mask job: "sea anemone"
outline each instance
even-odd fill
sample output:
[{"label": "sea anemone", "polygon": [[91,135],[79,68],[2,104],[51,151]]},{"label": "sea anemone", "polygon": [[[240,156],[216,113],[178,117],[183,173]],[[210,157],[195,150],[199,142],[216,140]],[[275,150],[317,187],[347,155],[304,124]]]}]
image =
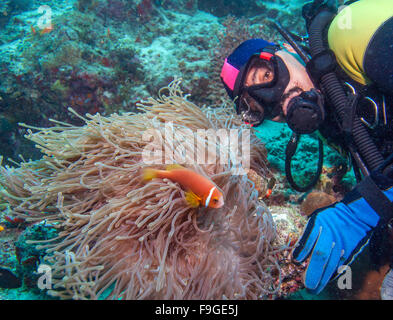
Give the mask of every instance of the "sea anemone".
[{"label": "sea anemone", "polygon": [[[221,161],[221,152],[214,163],[200,164],[185,161],[184,165],[208,177],[221,188],[225,197],[225,206],[219,209],[189,207],[184,200],[184,192],[178,184],[166,179],[141,180],[142,169],[148,165],[143,161],[144,150],[152,141],[146,141],[145,135],[149,128],[163,134],[169,121],[176,131],[187,128],[195,132],[199,129],[237,129],[238,138],[250,131],[228,108],[200,108],[186,99],[177,80],[168,87],[161,90],[157,99],[152,98],[140,104],[141,113],[113,114],[107,117],[87,114],[83,126],[79,127],[53,120],[55,125],[49,128],[29,128],[27,138],[35,142],[44,154],[42,160],[22,162],[18,168],[0,167],[0,184],[5,188],[1,195],[8,203],[13,214],[29,221],[44,221],[59,229],[59,237],[40,243],[38,247],[46,249],[45,262],[52,267],[52,289],[49,294],[66,299],[258,299],[270,297],[279,290],[280,270],[277,260],[277,252],[283,248],[275,242],[276,230],[270,213],[263,202],[259,201],[253,182],[244,174],[239,173],[239,166],[232,158]],[[269,177],[265,147],[252,133],[249,143],[250,168],[263,177]],[[166,136],[160,140],[164,148],[169,146],[174,152],[169,159],[178,162],[194,139],[201,139],[213,148],[207,137],[194,134],[172,144]],[[148,164],[161,169],[165,165]]]}]

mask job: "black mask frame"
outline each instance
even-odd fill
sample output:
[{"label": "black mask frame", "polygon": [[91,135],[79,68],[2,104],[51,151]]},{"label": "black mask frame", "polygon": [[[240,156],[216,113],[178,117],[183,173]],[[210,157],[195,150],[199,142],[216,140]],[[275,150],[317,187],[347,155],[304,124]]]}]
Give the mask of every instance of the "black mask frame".
[{"label": "black mask frame", "polygon": [[[254,55],[254,57],[268,61],[272,66],[274,72],[274,76],[273,80],[267,83],[253,85],[251,86],[244,86],[241,91],[239,100],[237,104],[237,113],[242,115],[243,119],[249,118],[255,120],[251,124],[255,126],[260,125],[265,119],[272,119],[282,114],[282,109],[280,103],[285,90],[287,88],[290,78],[289,72],[285,64],[280,57],[273,54],[281,48],[275,46],[273,50],[267,49],[266,48],[261,52]],[[251,97],[263,108],[264,112],[255,111],[251,110],[248,104],[241,98],[246,93]],[[250,67],[255,58],[251,58],[246,67],[241,83],[243,83]],[[257,117],[257,113],[260,113],[259,118]]]}]

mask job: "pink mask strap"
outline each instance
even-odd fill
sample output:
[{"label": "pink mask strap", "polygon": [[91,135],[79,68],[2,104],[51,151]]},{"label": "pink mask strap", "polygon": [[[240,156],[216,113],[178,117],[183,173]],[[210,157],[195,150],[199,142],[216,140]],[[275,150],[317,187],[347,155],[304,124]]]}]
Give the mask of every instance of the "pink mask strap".
[{"label": "pink mask strap", "polygon": [[234,90],[235,83],[238,75],[239,74],[239,70],[238,70],[226,61],[228,60],[226,58],[221,73],[221,77],[226,85],[230,88],[228,89]]}]

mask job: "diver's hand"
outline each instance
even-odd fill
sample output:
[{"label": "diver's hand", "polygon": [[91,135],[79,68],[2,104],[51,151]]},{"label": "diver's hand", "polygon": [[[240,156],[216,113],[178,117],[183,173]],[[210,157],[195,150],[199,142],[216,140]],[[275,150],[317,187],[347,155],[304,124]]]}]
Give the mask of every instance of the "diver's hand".
[{"label": "diver's hand", "polygon": [[[349,265],[368,243],[373,230],[377,225],[380,219],[379,215],[375,212],[360,194],[354,189],[340,202],[325,208],[316,210],[311,216],[307,224],[302,236],[299,240],[293,252],[293,257],[296,262],[302,262],[312,255],[306,272],[304,284],[312,292],[317,294],[321,291],[336,272],[341,265]],[[393,199],[393,187],[384,192],[391,202]]]}]

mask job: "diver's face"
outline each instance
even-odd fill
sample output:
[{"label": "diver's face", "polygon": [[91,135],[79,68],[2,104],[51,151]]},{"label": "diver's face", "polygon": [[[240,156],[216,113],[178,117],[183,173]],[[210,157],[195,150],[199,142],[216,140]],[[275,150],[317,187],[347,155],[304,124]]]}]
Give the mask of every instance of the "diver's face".
[{"label": "diver's face", "polygon": [[[280,105],[282,109],[282,114],[272,119],[274,121],[283,122],[287,113],[288,104],[290,100],[304,91],[308,91],[314,87],[303,64],[291,54],[284,50],[280,50],[275,53],[283,60],[287,67],[289,72],[290,78],[289,82],[280,101]],[[251,66],[246,75],[244,85],[249,86],[271,82],[274,78],[274,68],[267,66]],[[261,111],[257,108],[260,108],[258,104],[254,105],[250,103],[250,108],[254,111]]]},{"label": "diver's face", "polygon": [[283,50],[281,50],[276,53],[276,55],[282,58],[288,69],[290,76],[290,80],[286,89],[284,93],[282,101],[281,101],[283,113],[285,116],[287,113],[287,109],[289,101],[294,97],[300,95],[304,91],[308,91],[315,87],[314,86],[308,74],[304,65],[292,54]]},{"label": "diver's face", "polygon": [[250,86],[258,84],[262,84],[271,82],[274,78],[274,69],[266,65],[264,66],[258,66],[254,64],[250,68],[246,76],[244,84],[246,86]]}]

